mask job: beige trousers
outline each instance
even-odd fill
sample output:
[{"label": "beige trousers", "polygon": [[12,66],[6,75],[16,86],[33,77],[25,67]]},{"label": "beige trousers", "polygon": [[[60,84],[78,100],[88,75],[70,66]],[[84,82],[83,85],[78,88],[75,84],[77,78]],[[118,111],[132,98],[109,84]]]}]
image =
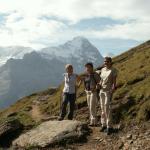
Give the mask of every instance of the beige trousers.
[{"label": "beige trousers", "polygon": [[97,93],[96,92],[86,91],[87,97],[87,103],[89,108],[90,116],[90,124],[96,125],[97,123],[97,119],[96,117],[97,113],[96,115],[97,111],[97,108],[96,110],[97,104]]},{"label": "beige trousers", "polygon": [[108,91],[106,91],[100,90],[100,98],[101,112],[101,122],[102,126],[107,126],[108,129],[111,125],[111,108],[110,104],[112,96],[112,94]]}]

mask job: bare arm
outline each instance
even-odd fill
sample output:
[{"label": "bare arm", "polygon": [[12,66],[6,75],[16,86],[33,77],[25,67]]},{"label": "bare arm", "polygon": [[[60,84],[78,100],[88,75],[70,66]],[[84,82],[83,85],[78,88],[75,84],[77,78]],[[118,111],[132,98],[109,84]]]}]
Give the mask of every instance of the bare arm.
[{"label": "bare arm", "polygon": [[82,77],[78,75],[77,76],[77,87],[79,88],[81,86],[82,82]]},{"label": "bare arm", "polygon": [[112,91],[113,93],[116,89],[116,82],[117,76],[114,76],[113,78]]}]

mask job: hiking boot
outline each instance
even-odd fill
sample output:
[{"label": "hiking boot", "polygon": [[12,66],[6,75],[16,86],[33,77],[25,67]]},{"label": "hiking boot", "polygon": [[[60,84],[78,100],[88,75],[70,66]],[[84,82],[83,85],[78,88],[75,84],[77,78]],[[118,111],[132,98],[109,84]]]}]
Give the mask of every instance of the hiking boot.
[{"label": "hiking boot", "polygon": [[112,134],[112,130],[114,129],[110,128],[107,128],[106,131],[107,135],[108,135]]},{"label": "hiking boot", "polygon": [[104,132],[106,130],[106,126],[102,126],[100,130],[100,132]]},{"label": "hiking boot", "polygon": [[94,127],[94,124],[92,123],[89,124],[90,127]]},{"label": "hiking boot", "polygon": [[59,116],[58,121],[61,121],[65,118],[60,117]]}]

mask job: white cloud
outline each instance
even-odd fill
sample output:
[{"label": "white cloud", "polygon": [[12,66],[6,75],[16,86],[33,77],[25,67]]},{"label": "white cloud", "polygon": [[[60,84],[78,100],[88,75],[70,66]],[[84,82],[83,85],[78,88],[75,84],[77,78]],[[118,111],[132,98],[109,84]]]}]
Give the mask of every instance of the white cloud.
[{"label": "white cloud", "polygon": [[24,15],[29,17],[36,17],[43,14],[48,15],[52,15],[69,20],[75,22],[76,22],[82,19],[94,17],[109,17],[119,19],[141,19],[149,17],[150,9],[149,10],[150,2],[150,1],[144,0],[128,0],[124,1],[116,0],[86,0],[10,0],[0,0],[0,11],[3,12],[7,12],[15,10]]},{"label": "white cloud", "polygon": [[17,45],[30,46],[37,48],[43,47],[47,44],[53,43],[53,39],[57,33],[61,30],[65,28],[65,26],[62,22],[54,21],[56,20],[52,20],[46,21],[48,20],[43,20],[36,18],[24,17],[22,16],[18,13],[13,13],[8,16],[7,16],[5,24],[1,29],[0,27],[0,45],[3,46]]},{"label": "white cloud", "polygon": [[149,39],[150,37],[150,22],[142,22],[137,21],[133,22],[120,25],[116,25],[105,27],[107,28],[101,31],[96,31],[92,30],[87,32],[88,36],[90,35],[94,37],[101,38],[106,38],[104,39],[111,38],[116,38],[127,39],[131,39],[139,41],[144,41]]},{"label": "white cloud", "polygon": [[[149,18],[150,11],[149,7],[150,5],[150,1],[146,0],[128,0],[124,1],[118,0],[59,0],[0,0],[0,13],[5,13],[9,14],[6,18],[6,22],[0,28],[0,46],[16,45],[31,46],[35,48],[38,48],[53,44],[67,40],[74,36],[81,35],[88,37],[107,38],[119,38],[124,39],[145,40],[149,39],[150,31],[149,27],[150,25],[150,16]],[[74,24],[78,22],[83,19],[93,18],[94,17],[106,17],[119,20],[123,20],[127,23],[119,25],[108,26],[103,30],[88,30],[81,31],[77,29],[70,29],[69,26],[70,24]],[[39,18],[44,15],[50,17],[56,17],[62,20],[66,20],[70,23],[66,24],[61,21],[57,21],[53,19],[49,20]]]}]

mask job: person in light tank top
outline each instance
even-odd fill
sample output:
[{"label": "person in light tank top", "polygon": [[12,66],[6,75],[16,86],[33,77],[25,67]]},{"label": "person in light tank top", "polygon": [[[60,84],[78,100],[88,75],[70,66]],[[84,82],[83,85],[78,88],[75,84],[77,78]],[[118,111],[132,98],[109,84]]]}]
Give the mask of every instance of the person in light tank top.
[{"label": "person in light tank top", "polygon": [[58,120],[60,121],[64,119],[67,113],[66,110],[66,108],[69,102],[69,109],[68,116],[68,120],[72,120],[73,118],[74,111],[75,107],[76,93],[76,86],[77,88],[76,83],[78,82],[79,78],[79,76],[73,72],[73,66],[71,64],[67,64],[65,67],[66,71],[67,72],[63,74],[64,78],[64,83],[63,94],[63,98],[61,106],[60,115],[60,116]]}]

